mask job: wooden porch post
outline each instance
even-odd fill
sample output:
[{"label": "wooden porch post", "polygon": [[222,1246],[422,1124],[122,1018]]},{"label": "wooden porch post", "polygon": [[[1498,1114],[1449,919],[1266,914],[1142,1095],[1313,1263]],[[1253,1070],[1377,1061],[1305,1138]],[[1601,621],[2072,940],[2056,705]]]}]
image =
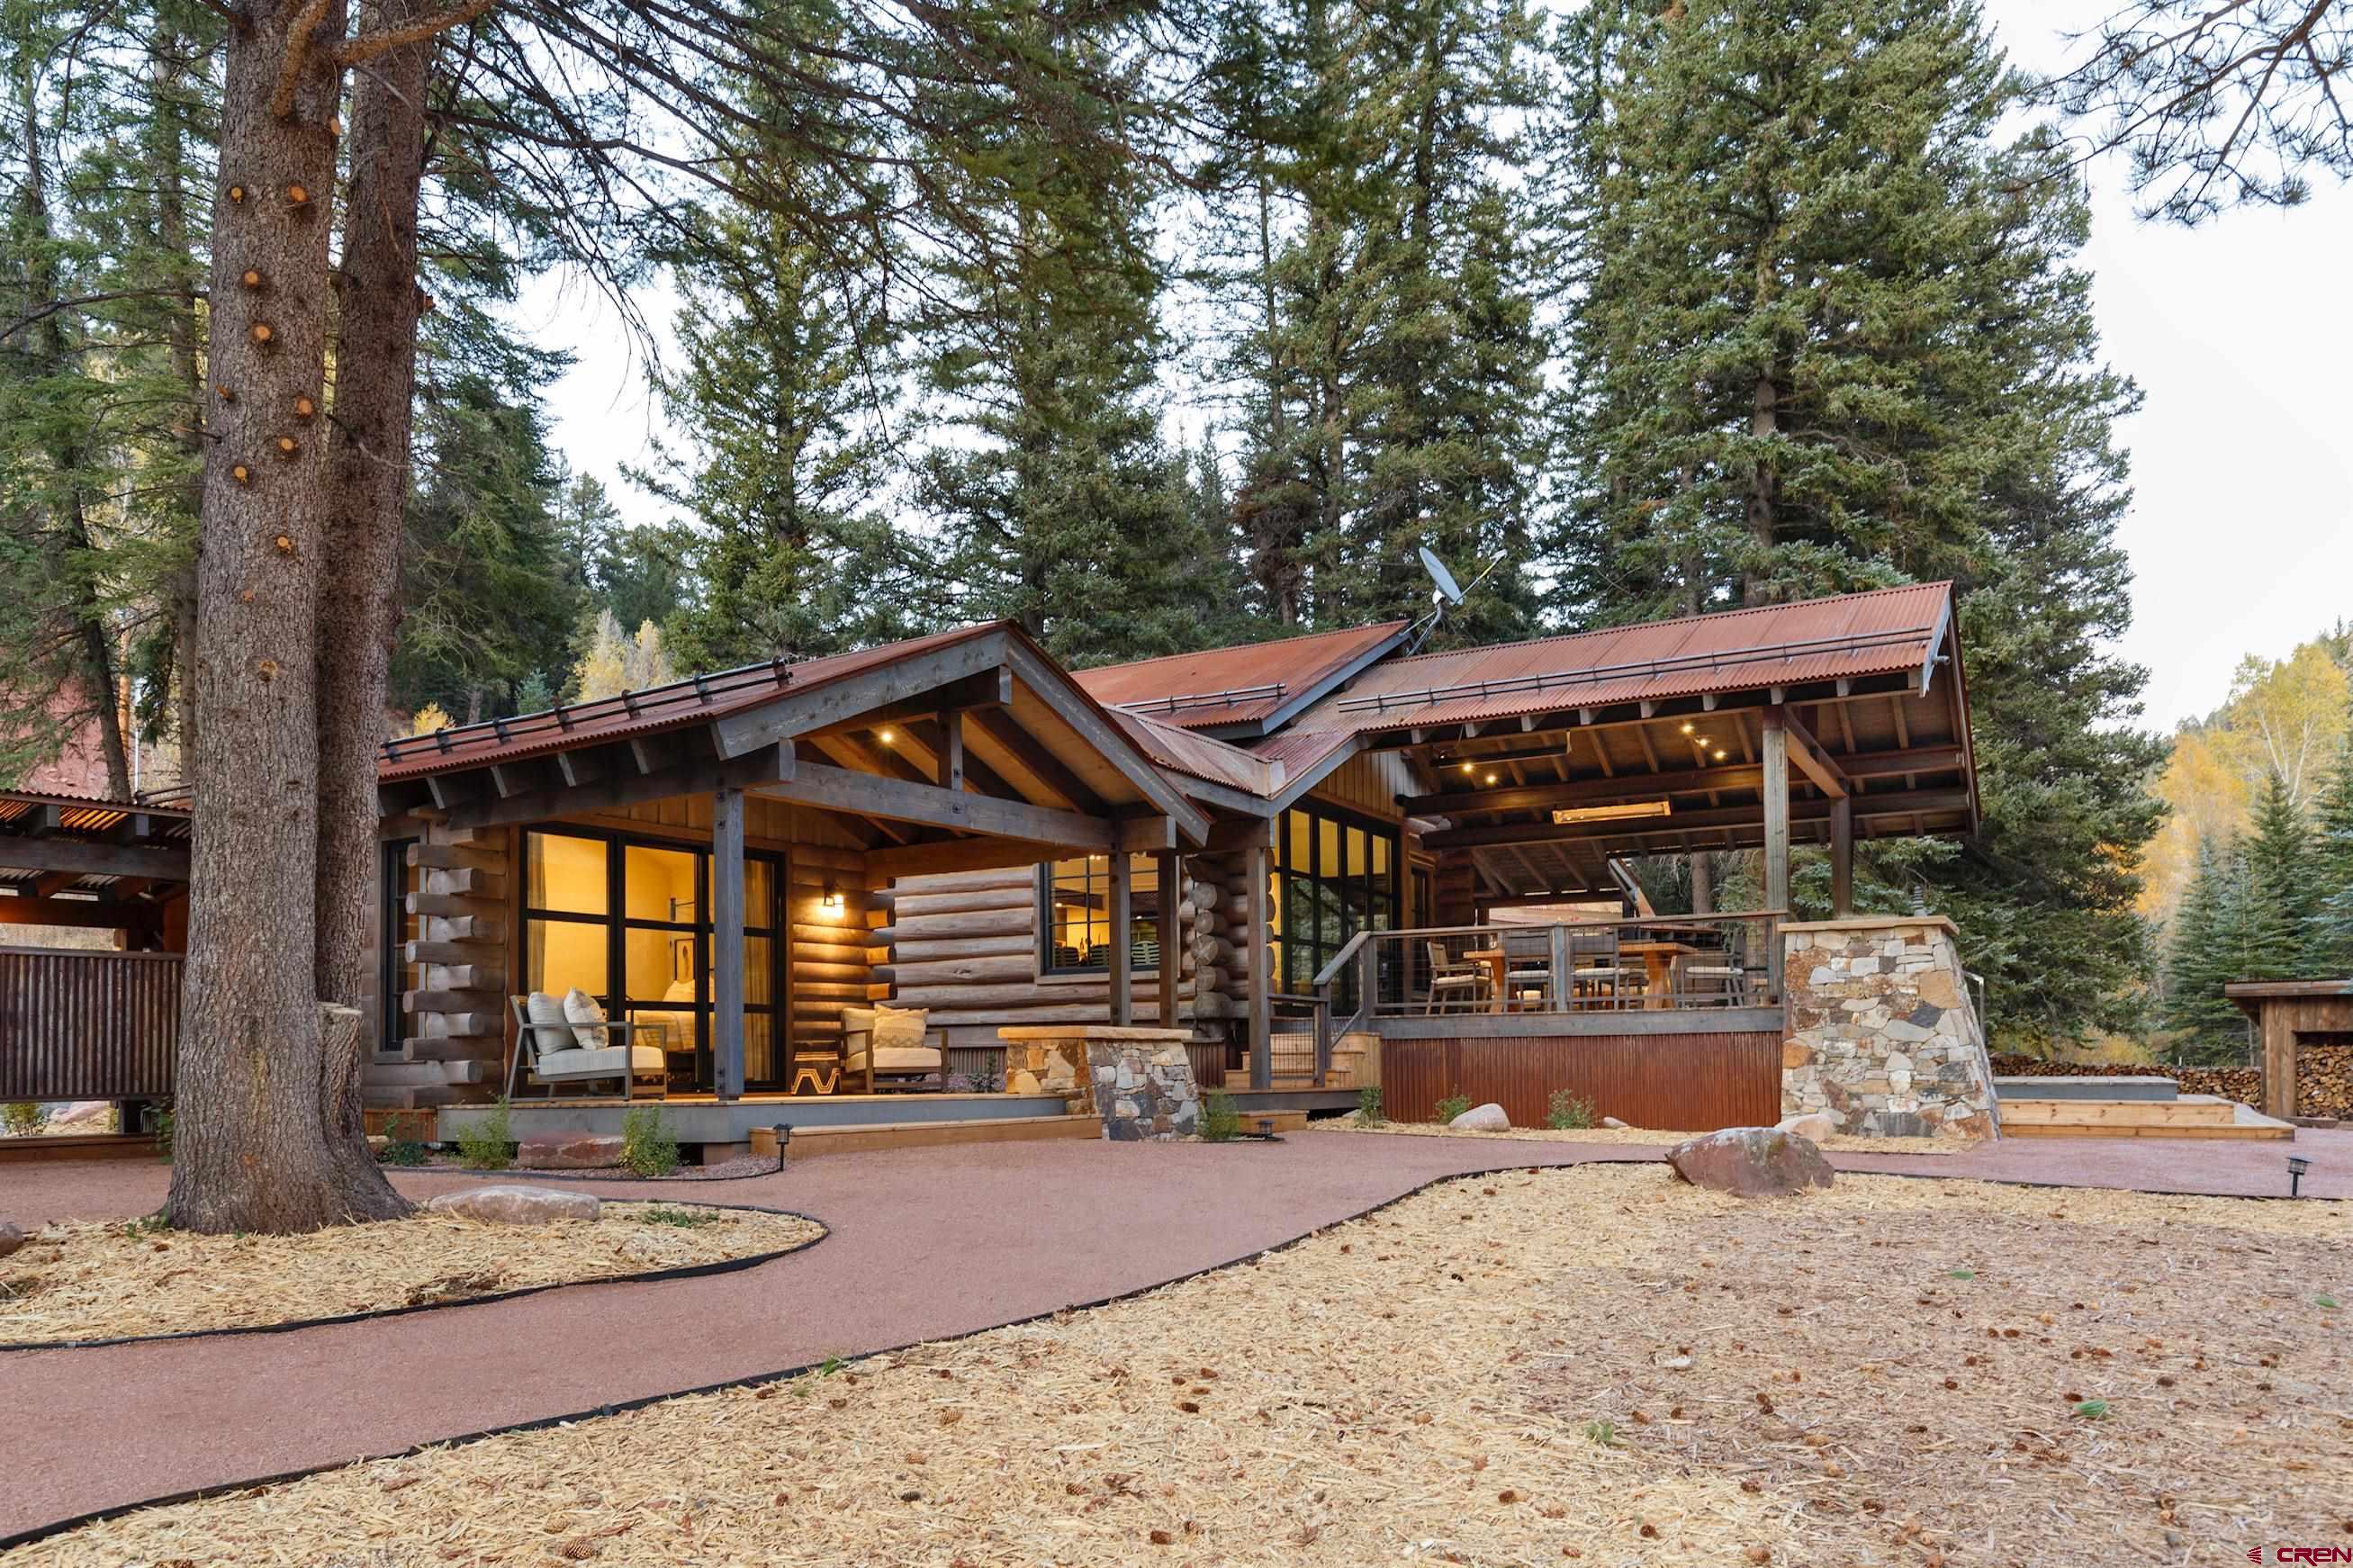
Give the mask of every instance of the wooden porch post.
[{"label": "wooden porch post", "polygon": [[[1788,737],[1780,708],[1769,707],[1763,710],[1762,782],[1765,903],[1767,909],[1785,911],[1788,909],[1790,838],[1788,780]],[[1782,944],[1777,933],[1771,942],[1767,959],[1769,984],[1776,995],[1781,993],[1783,960]]]},{"label": "wooden porch post", "polygon": [[1159,906],[1158,927],[1160,959],[1157,993],[1159,1026],[1165,1028],[1177,1027],[1180,1020],[1178,993],[1187,935],[1179,913],[1184,889],[1182,860],[1175,851],[1166,851],[1155,857]]},{"label": "wooden porch post", "polygon": [[1124,1027],[1133,1025],[1132,962],[1132,862],[1128,854],[1113,847],[1109,855],[1110,952],[1111,1024]]},{"label": "wooden porch post", "polygon": [[1263,841],[1252,843],[1244,853],[1247,885],[1247,940],[1250,944],[1249,973],[1250,1081],[1252,1089],[1271,1089],[1271,1042],[1269,881],[1271,873],[1269,844]]},{"label": "wooden porch post", "polygon": [[[724,786],[714,791],[712,845],[713,998],[712,1037],[715,1093],[723,1101],[740,1098],[744,1087],[745,915],[744,864],[745,804],[742,789]],[[774,1041],[771,1048],[782,1048],[782,1041]]]},{"label": "wooden porch post", "polygon": [[1851,796],[1841,796],[1832,801],[1830,817],[1831,859],[1831,894],[1833,917],[1843,918],[1853,914],[1853,868],[1852,805]]}]

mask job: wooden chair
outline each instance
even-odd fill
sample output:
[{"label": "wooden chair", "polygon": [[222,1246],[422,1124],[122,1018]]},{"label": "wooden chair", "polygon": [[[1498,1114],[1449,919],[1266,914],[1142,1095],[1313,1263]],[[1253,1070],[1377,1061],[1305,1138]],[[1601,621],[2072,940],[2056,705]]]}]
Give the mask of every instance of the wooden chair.
[{"label": "wooden chair", "polygon": [[901,1091],[944,1092],[946,1087],[947,1046],[945,1029],[925,1029],[923,1046],[874,1048],[871,1039],[877,1014],[873,1008],[844,1008],[840,1070],[843,1082],[862,1078],[865,1093]]},{"label": "wooden chair", "polygon": [[1425,1016],[1439,1011],[1441,996],[1447,1000],[1450,1012],[1453,996],[1463,994],[1473,1007],[1482,1002],[1489,976],[1485,966],[1476,962],[1450,960],[1443,941],[1432,939],[1426,942],[1430,972],[1429,989],[1425,1002]]},{"label": "wooden chair", "polygon": [[[527,1057],[533,1077],[547,1086],[548,1099],[555,1098],[557,1085],[619,1079],[625,1101],[632,1100],[640,1079],[655,1089],[657,1098],[667,1099],[669,1081],[666,1054],[659,1046],[635,1044],[636,1026],[628,1021],[607,1021],[601,1025],[612,1043],[596,1049],[576,1045],[575,1025],[536,1024],[531,1016],[528,995],[515,994],[509,998],[519,1030],[506,1089],[511,1100]],[[555,1047],[542,1040],[542,1033],[559,1034],[567,1044]]]},{"label": "wooden chair", "polygon": [[1615,931],[1569,933],[1572,993],[1578,1005],[1615,1006],[1619,1004],[1620,984],[1624,975]]},{"label": "wooden chair", "polygon": [[1516,1010],[1548,1010],[1551,1005],[1552,976],[1549,932],[1539,931],[1532,934],[1505,934],[1501,938],[1504,956],[1507,1005]]},{"label": "wooden chair", "polygon": [[1736,928],[1727,934],[1726,945],[1722,950],[1700,952],[1683,961],[1678,976],[1678,994],[1687,994],[1693,1005],[1740,1006],[1746,1004],[1748,993],[1748,973],[1745,962],[1745,945],[1740,930]]}]

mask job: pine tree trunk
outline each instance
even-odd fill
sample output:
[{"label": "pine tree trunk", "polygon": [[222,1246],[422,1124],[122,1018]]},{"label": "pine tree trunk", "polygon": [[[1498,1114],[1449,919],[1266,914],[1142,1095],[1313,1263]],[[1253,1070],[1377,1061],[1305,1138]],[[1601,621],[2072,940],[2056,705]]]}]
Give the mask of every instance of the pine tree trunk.
[{"label": "pine tree trunk", "polygon": [[[1760,455],[1754,462],[1750,492],[1746,502],[1746,520],[1757,562],[1769,562],[1776,542],[1775,476],[1771,464]],[[1761,441],[1774,436],[1778,429],[1778,393],[1770,373],[1758,376],[1754,389],[1750,434]],[[1765,586],[1754,566],[1744,574],[1744,604],[1754,606],[1764,602]]]},{"label": "pine tree trunk", "polygon": [[[197,575],[201,641],[195,668],[194,841],[170,1215],[178,1226],[201,1231],[297,1232],[406,1210],[379,1171],[338,1155],[336,1142],[363,1145],[356,1127],[331,1129],[322,1102],[341,1102],[357,1067],[352,1042],[322,1035],[315,959],[320,786],[316,636],[328,471],[317,420],[300,417],[298,399],[322,400],[329,314],[329,248],[343,9],[338,0],[248,0],[244,26],[227,34],[211,272],[209,430]],[[286,113],[273,111],[283,76]]]},{"label": "pine tree trunk", "polygon": [[[184,89],[185,39],[162,18],[151,45],[151,118],[147,132],[150,160],[156,177],[156,235],[159,252],[172,269],[175,288],[168,330],[169,354],[174,382],[187,398],[178,426],[178,444],[190,467],[183,500],[190,521],[201,514],[204,392],[198,350],[197,302],[192,285],[193,253],[185,186],[185,140],[175,100]],[[186,782],[193,759],[193,683],[196,618],[195,563],[192,540],[189,558],[168,579],[169,609],[174,630],[174,716],[181,782]]]},{"label": "pine tree trunk", "polygon": [[[399,554],[408,481],[419,291],[415,238],[426,148],[425,100],[436,42],[428,38],[385,52],[357,76],[352,93],[352,162],[343,247],[332,428],[324,431],[330,457],[330,504],[322,525],[326,546],[317,643],[319,779],[316,986],[320,997],[355,1003],[367,994],[375,942],[394,938],[375,929],[379,862],[376,774],[379,745],[385,737],[388,662],[399,622]],[[380,1174],[364,1144],[357,1054],[348,1079],[322,1100],[332,1155],[352,1181]],[[383,0],[366,18],[372,28],[395,26],[416,19],[417,0]]]}]

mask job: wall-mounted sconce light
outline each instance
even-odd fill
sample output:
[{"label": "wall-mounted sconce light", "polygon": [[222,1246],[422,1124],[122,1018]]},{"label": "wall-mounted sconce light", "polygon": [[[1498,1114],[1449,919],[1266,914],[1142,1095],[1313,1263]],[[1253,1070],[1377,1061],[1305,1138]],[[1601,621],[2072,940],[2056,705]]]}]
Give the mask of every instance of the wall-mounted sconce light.
[{"label": "wall-mounted sconce light", "polygon": [[828,912],[839,912],[843,908],[843,899],[836,882],[830,877],[824,884],[821,900],[821,908]]}]

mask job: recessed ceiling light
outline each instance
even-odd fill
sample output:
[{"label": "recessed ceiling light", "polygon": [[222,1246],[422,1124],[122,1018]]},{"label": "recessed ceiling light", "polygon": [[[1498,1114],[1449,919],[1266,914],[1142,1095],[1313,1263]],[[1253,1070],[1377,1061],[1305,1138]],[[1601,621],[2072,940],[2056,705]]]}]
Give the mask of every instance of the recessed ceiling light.
[{"label": "recessed ceiling light", "polygon": [[1495,784],[1498,781],[1498,775],[1493,773],[1484,775],[1484,784],[1491,785]]},{"label": "recessed ceiling light", "polygon": [[1694,732],[1694,726],[1692,722],[1686,721],[1681,725],[1681,731],[1688,736]]},{"label": "recessed ceiling light", "polygon": [[1715,760],[1721,761],[1725,759],[1726,753],[1725,750],[1720,748],[1715,751],[1713,754]]},{"label": "recessed ceiling light", "polygon": [[877,738],[880,742],[886,745],[892,744],[895,739],[895,732],[892,729],[885,727],[877,732]]},{"label": "recessed ceiling light", "polygon": [[1466,761],[1461,763],[1461,770],[1466,773],[1472,773],[1475,771],[1475,763]]}]

